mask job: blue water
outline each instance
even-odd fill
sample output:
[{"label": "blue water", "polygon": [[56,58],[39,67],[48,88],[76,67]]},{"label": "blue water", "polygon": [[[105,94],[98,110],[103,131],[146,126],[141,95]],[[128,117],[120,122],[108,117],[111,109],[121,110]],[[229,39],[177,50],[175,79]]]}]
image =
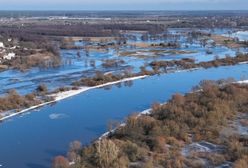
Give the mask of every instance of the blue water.
[{"label": "blue water", "polygon": [[83,144],[87,144],[98,137],[107,130],[106,126],[109,120],[117,120],[122,121],[129,114],[147,109],[155,102],[163,102],[167,100],[175,93],[184,93],[190,91],[192,87],[204,79],[210,79],[215,80],[223,78],[233,77],[237,79],[247,77],[248,73],[248,64],[240,65],[198,70],[190,72],[182,72],[150,77],[142,80],[133,81],[133,85],[129,87],[122,85],[122,87],[113,86],[111,90],[107,90],[103,88],[89,91],[68,99],[64,100],[53,105],[44,107],[37,111],[20,116],[17,116],[0,124],[0,163],[5,168],[50,168],[51,158],[57,155],[66,154],[69,143],[74,140],[80,140]]}]

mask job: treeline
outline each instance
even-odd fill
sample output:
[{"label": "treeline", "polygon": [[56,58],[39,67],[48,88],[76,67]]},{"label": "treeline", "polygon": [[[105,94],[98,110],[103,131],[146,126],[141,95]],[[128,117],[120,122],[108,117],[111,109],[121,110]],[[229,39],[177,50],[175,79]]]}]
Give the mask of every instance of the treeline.
[{"label": "treeline", "polygon": [[151,24],[141,23],[139,24],[135,23],[131,24],[132,23],[128,24],[105,24],[103,25],[104,29],[115,30],[138,31],[146,31],[150,34],[157,34],[162,33],[166,29],[165,25],[159,24]]},{"label": "treeline", "polygon": [[72,36],[93,37],[108,37],[117,36],[119,35],[121,30],[125,30],[146,31],[154,34],[163,32],[165,29],[162,25],[152,24],[120,24],[116,23],[110,24],[84,24],[74,23],[72,24],[68,24],[48,25],[34,25],[20,26],[22,27],[16,26],[4,26],[0,27],[0,34],[13,35],[16,37],[20,36],[19,37],[24,39],[31,38],[39,38],[42,36]]},{"label": "treeline", "polygon": [[95,74],[95,76],[87,78],[83,78],[78,81],[72,83],[74,84],[71,85],[76,86],[94,86],[101,85],[107,83],[121,80],[125,78],[128,78],[141,75],[142,74],[133,74],[126,72],[123,74],[116,74],[108,73],[110,74],[105,74],[99,71],[98,70]]},{"label": "treeline", "polygon": [[42,102],[41,101],[37,99],[35,94],[31,93],[24,96],[19,95],[15,90],[10,90],[5,97],[0,97],[0,113],[3,112],[10,110],[16,110],[24,108],[27,108],[38,104]]},{"label": "treeline", "polygon": [[[154,75],[162,73],[166,73],[170,70],[175,71],[173,70],[183,69],[204,68],[208,68],[222,66],[234,65],[243,62],[247,62],[248,60],[248,56],[245,54],[241,54],[234,57],[227,57],[222,59],[218,59],[206,62],[195,63],[195,60],[189,58],[185,58],[181,60],[165,61],[154,61],[149,64],[152,68],[152,70],[147,70],[145,65],[140,67],[140,72],[136,73],[134,73],[126,71],[125,70],[123,74],[105,74],[99,71],[97,71],[95,75],[92,77],[83,78],[77,81],[72,84],[74,86],[95,86],[110,82],[117,81],[122,79],[136,76],[149,75]],[[109,60],[105,66],[112,66],[116,65],[116,61]]]},{"label": "treeline", "polygon": [[41,69],[52,68],[57,67],[61,65],[61,59],[59,55],[57,56],[52,54],[52,53],[45,51],[41,51],[43,52],[35,52],[34,54],[23,56],[19,56],[19,55],[15,58],[9,61],[5,61],[3,65],[7,65],[12,68],[17,69],[21,71],[25,71],[33,67],[37,67]]},{"label": "treeline", "polygon": [[187,17],[184,16],[180,17],[178,22],[173,22],[168,25],[169,27],[178,28],[239,28],[243,26],[247,26],[248,24],[247,16],[241,16],[228,15],[230,16],[220,15],[218,13],[218,17],[217,15],[213,16],[207,15],[209,16],[203,15],[204,16]]},{"label": "treeline", "polygon": [[166,43],[157,43],[159,44],[155,43],[153,43],[152,42],[151,47],[156,47],[171,48],[180,48],[180,44],[175,42],[170,42]]},{"label": "treeline", "polygon": [[17,112],[22,109],[28,108],[32,106],[34,106],[40,104],[44,102],[51,101],[52,99],[51,97],[47,97],[46,95],[48,92],[46,85],[42,84],[37,87],[37,89],[33,92],[25,95],[21,95],[15,90],[9,90],[5,95],[0,97],[0,119],[1,117],[1,113],[4,112],[9,111],[13,111],[13,110]]},{"label": "treeline", "polygon": [[117,67],[124,64],[126,62],[124,60],[116,59],[106,59],[108,60],[103,60],[102,66],[106,68],[115,67]]},{"label": "treeline", "polygon": [[217,58],[217,59],[211,61],[205,62],[195,63],[195,60],[187,58],[181,60],[165,61],[154,61],[149,64],[153,69],[155,72],[159,72],[161,69],[163,72],[172,68],[175,69],[183,69],[202,68],[207,68],[223,66],[234,65],[243,62],[247,62],[248,60],[248,55],[246,54],[240,54],[234,57],[228,57],[220,59]]},{"label": "treeline", "polygon": [[[234,168],[248,167],[247,159],[248,155],[247,137],[234,134],[227,136],[222,136],[222,129],[228,127],[228,123],[235,120],[238,113],[243,113],[248,114],[247,110],[248,106],[248,85],[231,84],[219,85],[212,81],[202,81],[198,87],[199,91],[186,94],[187,95],[176,94],[165,104],[153,104],[151,114],[147,115],[130,115],[126,120],[125,125],[110,133],[107,137],[100,139],[88,146],[81,147],[78,143],[74,143],[70,147],[67,158],[61,156],[54,158],[53,165],[54,168],[74,168],[78,167],[93,168],[97,167],[102,168],[143,168],[166,167],[172,168],[195,167],[215,167],[227,162],[232,162]],[[215,152],[199,152],[195,151],[193,155],[187,156],[182,155],[182,148],[191,143],[200,141],[202,140],[223,146],[222,150]]]}]

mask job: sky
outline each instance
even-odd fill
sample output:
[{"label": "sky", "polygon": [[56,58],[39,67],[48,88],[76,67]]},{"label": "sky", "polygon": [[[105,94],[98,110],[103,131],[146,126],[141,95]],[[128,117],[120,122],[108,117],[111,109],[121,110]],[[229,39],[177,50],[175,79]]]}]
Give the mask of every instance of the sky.
[{"label": "sky", "polygon": [[248,0],[0,0],[0,10],[248,10]]}]

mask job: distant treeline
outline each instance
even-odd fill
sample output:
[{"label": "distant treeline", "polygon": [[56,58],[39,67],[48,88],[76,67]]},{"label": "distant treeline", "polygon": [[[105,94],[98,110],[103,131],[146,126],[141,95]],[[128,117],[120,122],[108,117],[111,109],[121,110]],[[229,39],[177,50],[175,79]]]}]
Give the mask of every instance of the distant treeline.
[{"label": "distant treeline", "polygon": [[165,28],[161,25],[153,24],[93,24],[78,24],[70,25],[66,24],[64,25],[38,25],[20,26],[22,27],[16,26],[4,26],[0,27],[0,34],[8,36],[18,37],[24,39],[30,39],[32,36],[33,40],[35,40],[41,36],[73,36],[94,37],[101,37],[114,36],[119,35],[119,31],[121,30],[142,31],[146,31],[150,33],[158,33],[163,32]]}]

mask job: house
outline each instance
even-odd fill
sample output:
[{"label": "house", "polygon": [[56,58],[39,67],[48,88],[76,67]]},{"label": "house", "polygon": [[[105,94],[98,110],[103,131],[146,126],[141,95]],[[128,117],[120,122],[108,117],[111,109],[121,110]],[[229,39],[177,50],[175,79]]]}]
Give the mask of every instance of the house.
[{"label": "house", "polygon": [[4,43],[2,42],[0,42],[0,48],[4,48]]},{"label": "house", "polygon": [[8,53],[8,54],[3,56],[3,59],[10,60],[15,57],[15,53]]}]

